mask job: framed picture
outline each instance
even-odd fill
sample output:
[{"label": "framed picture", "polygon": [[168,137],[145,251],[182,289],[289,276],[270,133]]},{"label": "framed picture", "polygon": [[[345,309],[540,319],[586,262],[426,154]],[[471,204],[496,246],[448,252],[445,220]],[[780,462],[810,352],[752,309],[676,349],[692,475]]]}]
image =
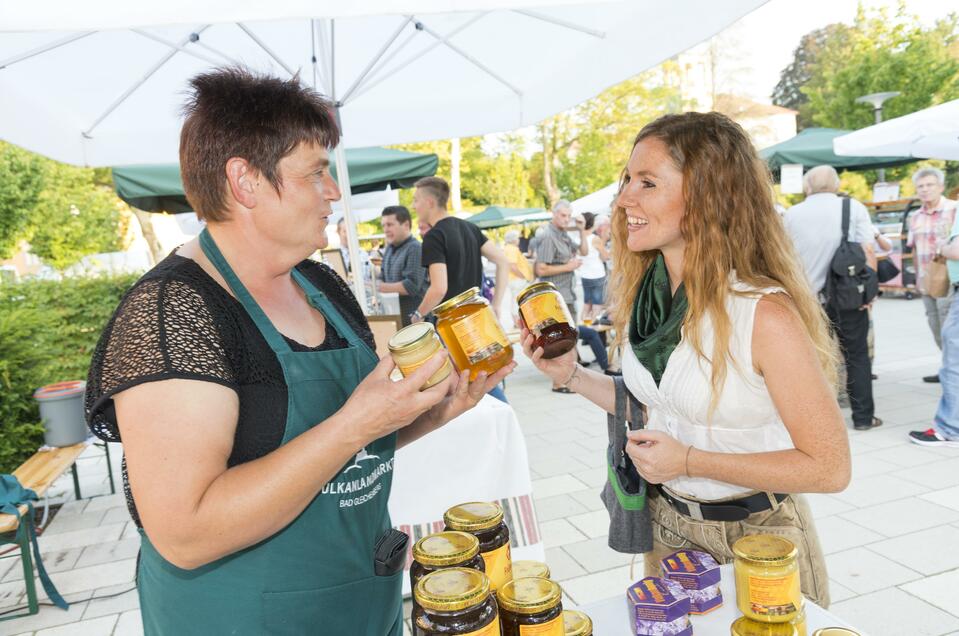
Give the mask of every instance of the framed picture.
[{"label": "framed picture", "polygon": [[374,337],[377,355],[381,357],[389,353],[388,346],[389,339],[398,331],[402,328],[402,320],[400,315],[369,315],[367,319]]},{"label": "framed picture", "polygon": [[333,269],[339,276],[345,280],[348,280],[348,277],[344,260],[341,251],[336,248],[322,249],[320,253],[321,261]]}]

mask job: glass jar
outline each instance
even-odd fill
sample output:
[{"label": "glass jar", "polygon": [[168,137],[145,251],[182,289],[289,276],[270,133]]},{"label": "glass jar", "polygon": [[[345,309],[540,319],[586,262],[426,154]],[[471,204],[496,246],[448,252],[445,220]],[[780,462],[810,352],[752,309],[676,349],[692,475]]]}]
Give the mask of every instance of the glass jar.
[{"label": "glass jar", "polygon": [[545,578],[549,579],[551,575],[550,569],[545,563],[533,560],[512,561],[512,577],[517,579],[521,578],[536,577]]},{"label": "glass jar", "polygon": [[531,632],[539,636],[565,636],[565,632],[562,605],[562,590],[558,584],[545,578],[531,577],[519,579],[515,578],[505,584],[497,594],[503,636],[524,636]]},{"label": "glass jar", "polygon": [[730,628],[731,636],[797,636],[796,628],[790,623],[772,623],[755,621],[743,616],[733,622]]},{"label": "glass jar", "polygon": [[[403,376],[407,377],[424,364],[435,354],[443,349],[442,344],[432,324],[425,322],[421,322],[404,327],[398,331],[389,339],[388,348],[393,359]],[[452,371],[452,366],[448,357],[443,366],[435,372],[421,388],[423,390],[432,387],[446,379]]]},{"label": "glass jar", "polygon": [[482,370],[491,375],[513,360],[513,350],[505,333],[496,318],[487,300],[481,296],[476,286],[438,305],[433,311],[437,319],[437,330],[450,353],[456,366],[460,371],[469,370],[471,382]]},{"label": "glass jar", "polygon": [[500,636],[501,630],[497,606],[490,592],[489,579],[481,572],[465,568],[450,568],[429,573],[419,580],[414,590],[414,599],[422,610],[414,619],[414,632],[419,636]]},{"label": "glass jar", "polygon": [[517,297],[522,325],[535,336],[534,349],[542,347],[544,351],[543,358],[548,359],[558,357],[574,348],[579,337],[575,322],[571,316],[567,304],[553,283],[545,282],[537,282],[526,287]]},{"label": "glass jar", "polygon": [[[446,531],[427,536],[417,541],[412,550],[413,562],[410,568],[411,589],[415,589],[418,581],[431,572],[452,567],[462,567],[485,572],[485,563],[479,553],[479,541],[474,535],[456,531]],[[414,597],[412,601],[412,612],[411,616],[413,623],[421,610]]]},{"label": "glass jar", "polygon": [[771,623],[786,623],[796,618],[803,606],[796,546],[786,538],[765,534],[742,537],[733,545],[735,578],[738,608],[747,617],[757,621]]},{"label": "glass jar", "polygon": [[592,636],[593,630],[591,619],[585,614],[579,611],[567,610],[563,610],[564,631],[565,630],[564,636]]},{"label": "glass jar", "polygon": [[504,512],[501,506],[494,502],[469,502],[450,508],[444,515],[445,529],[466,532],[475,536],[479,541],[481,555],[485,563],[485,573],[489,577],[491,588],[494,594],[507,582],[512,578],[510,543],[510,532],[503,520]]},{"label": "glass jar", "polygon": [[861,636],[858,632],[847,628],[837,627],[830,627],[826,628],[820,628],[815,631],[812,636]]}]

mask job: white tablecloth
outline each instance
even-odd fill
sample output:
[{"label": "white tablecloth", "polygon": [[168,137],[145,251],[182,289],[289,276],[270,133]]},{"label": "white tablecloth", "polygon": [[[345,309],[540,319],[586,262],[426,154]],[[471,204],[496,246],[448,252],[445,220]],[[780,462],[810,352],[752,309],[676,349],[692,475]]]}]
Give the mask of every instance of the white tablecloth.
[{"label": "white tablecloth", "polygon": [[[496,501],[504,506],[506,522],[511,532],[513,560],[531,559],[544,561],[545,554],[533,506],[531,483],[525,441],[514,411],[509,405],[486,395],[477,406],[437,431],[397,452],[389,508],[393,525],[411,536],[410,548],[420,537],[443,530],[443,513],[452,506],[469,501]],[[409,578],[404,576],[404,594],[409,594]]]},{"label": "white tablecloth", "polygon": [[[743,614],[737,609],[733,564],[721,565],[722,576],[721,585],[724,601],[721,607],[705,615],[690,617],[693,628],[693,633],[697,636],[728,636],[730,632],[730,625]],[[603,636],[635,636],[635,629],[632,623],[626,599],[626,589],[622,595],[583,606],[581,610],[591,617],[594,625],[594,633]],[[807,636],[817,629],[828,627],[843,627],[855,629],[826,610],[807,600],[805,604]]]}]

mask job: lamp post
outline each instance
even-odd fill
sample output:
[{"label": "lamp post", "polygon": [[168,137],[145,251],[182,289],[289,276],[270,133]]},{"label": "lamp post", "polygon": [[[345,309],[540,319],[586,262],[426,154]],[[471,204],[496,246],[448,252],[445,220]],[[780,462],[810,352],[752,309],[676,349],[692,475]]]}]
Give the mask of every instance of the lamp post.
[{"label": "lamp post", "polygon": [[[856,103],[871,104],[874,112],[875,124],[881,123],[882,119],[882,106],[885,101],[900,95],[900,92],[881,92],[858,97],[855,101]],[[881,167],[878,171],[878,182],[885,182],[885,171]]]}]

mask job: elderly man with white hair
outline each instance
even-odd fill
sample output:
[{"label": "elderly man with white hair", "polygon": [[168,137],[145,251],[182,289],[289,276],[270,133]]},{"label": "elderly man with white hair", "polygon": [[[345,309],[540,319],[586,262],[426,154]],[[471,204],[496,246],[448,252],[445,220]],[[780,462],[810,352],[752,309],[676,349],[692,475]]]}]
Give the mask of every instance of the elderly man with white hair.
[{"label": "elderly man with white hair", "polygon": [[[806,199],[785,212],[784,221],[787,231],[793,240],[813,291],[821,293],[826,284],[827,273],[842,238],[842,199],[838,194],[840,183],[838,173],[830,166],[825,165],[812,168],[804,176],[803,182]],[[849,311],[836,311],[826,306],[826,312],[836,333],[846,365],[846,388],[852,410],[853,425],[856,430],[868,430],[883,424],[875,415],[872,391],[872,371],[868,351],[869,316],[866,308]],[[848,241],[861,244],[871,268],[877,267],[872,246],[873,228],[868,212],[862,203],[850,198],[850,215]]]},{"label": "elderly man with white hair", "polygon": [[[948,240],[956,214],[956,202],[943,197],[945,181],[943,172],[937,168],[927,167],[916,171],[912,178],[921,207],[910,215],[908,222],[908,245],[914,248],[914,260],[917,276],[917,285],[921,293],[928,324],[938,347],[942,349],[941,332],[955,292],[951,287],[946,297],[938,298],[929,295],[927,284],[929,266]],[[927,382],[939,382],[939,375],[933,375],[922,378]]]}]

